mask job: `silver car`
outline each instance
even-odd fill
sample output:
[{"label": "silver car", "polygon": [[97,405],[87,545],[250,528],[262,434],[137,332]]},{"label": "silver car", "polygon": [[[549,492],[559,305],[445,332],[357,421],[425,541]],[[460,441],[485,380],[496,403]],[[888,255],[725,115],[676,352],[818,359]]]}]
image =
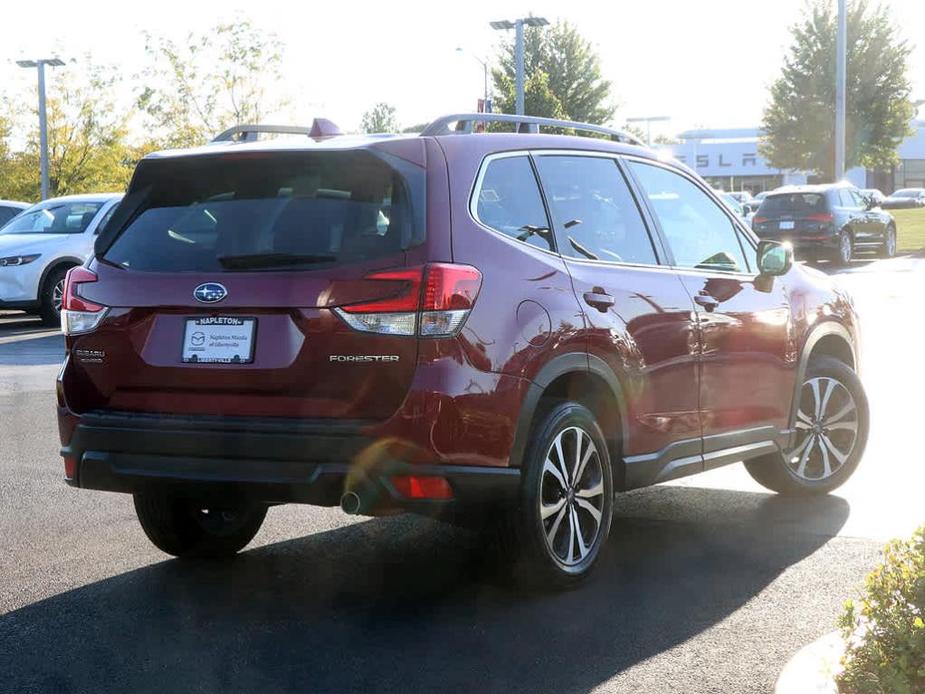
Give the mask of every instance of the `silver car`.
[{"label": "silver car", "polygon": [[67,270],[84,262],[91,252],[97,232],[108,220],[122,198],[121,194],[94,194],[69,196],[50,199],[27,208],[0,228],[0,309],[17,309],[39,314],[47,325],[59,324],[64,281]]}]

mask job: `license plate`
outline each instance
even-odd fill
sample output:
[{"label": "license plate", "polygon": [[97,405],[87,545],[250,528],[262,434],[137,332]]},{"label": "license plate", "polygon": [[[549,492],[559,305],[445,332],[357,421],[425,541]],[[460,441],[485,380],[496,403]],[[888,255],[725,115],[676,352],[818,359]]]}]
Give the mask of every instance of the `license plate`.
[{"label": "license plate", "polygon": [[245,318],[221,316],[204,317],[187,319],[182,346],[182,362],[187,363],[226,363],[230,364],[249,363],[253,361],[256,318]]},{"label": "license plate", "polygon": [[779,230],[794,230],[794,221],[781,221],[779,224]]}]

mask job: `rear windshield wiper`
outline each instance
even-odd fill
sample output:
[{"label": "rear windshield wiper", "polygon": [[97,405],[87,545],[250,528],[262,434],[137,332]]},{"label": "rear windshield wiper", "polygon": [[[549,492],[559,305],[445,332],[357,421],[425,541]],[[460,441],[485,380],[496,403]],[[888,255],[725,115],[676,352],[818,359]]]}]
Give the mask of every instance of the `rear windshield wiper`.
[{"label": "rear windshield wiper", "polygon": [[244,269],[281,267],[286,266],[332,262],[338,260],[336,255],[305,255],[278,253],[261,253],[255,254],[220,256],[216,259],[225,269]]}]

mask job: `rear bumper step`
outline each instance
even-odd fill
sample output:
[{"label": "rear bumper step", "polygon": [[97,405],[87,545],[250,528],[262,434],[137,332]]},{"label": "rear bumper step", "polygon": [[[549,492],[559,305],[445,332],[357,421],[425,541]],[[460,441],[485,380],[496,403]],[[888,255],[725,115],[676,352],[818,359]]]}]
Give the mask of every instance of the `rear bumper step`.
[{"label": "rear bumper step", "polygon": [[[81,417],[68,444],[61,449],[62,456],[76,460],[75,475],[66,481],[74,487],[129,493],[143,491],[146,487],[169,485],[201,496],[234,494],[269,503],[297,502],[325,506],[337,506],[346,490],[357,493],[370,513],[406,510],[433,512],[451,506],[468,506],[501,501],[516,497],[520,480],[520,469],[416,463],[381,456],[375,459],[363,454],[375,441],[361,434],[362,422],[321,423],[298,420],[265,420],[201,417],[183,417],[125,413],[89,413]],[[453,500],[407,499],[397,492],[389,479],[396,475],[437,476],[447,479],[453,491]]]}]

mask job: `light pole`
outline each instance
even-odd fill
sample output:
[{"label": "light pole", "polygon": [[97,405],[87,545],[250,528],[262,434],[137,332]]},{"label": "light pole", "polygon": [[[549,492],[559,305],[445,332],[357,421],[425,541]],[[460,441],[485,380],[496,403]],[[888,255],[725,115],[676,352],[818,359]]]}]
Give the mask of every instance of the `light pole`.
[{"label": "light pole", "polygon": [[847,62],[847,21],[846,0],[838,0],[838,18],[836,44],[836,107],[835,130],[835,180],[839,181],[844,178],[846,165],[846,84]]},{"label": "light pole", "polygon": [[461,47],[456,47],[456,53],[465,53],[469,55],[482,65],[483,71],[484,111],[489,114],[492,111],[490,98],[489,98],[488,75],[488,62],[469,52]]},{"label": "light pole", "polygon": [[490,22],[490,26],[496,30],[506,30],[515,29],[515,80],[516,90],[515,109],[516,115],[524,115],[524,26],[539,27],[549,25],[548,20],[542,17],[527,17],[514,20],[503,20]]},{"label": "light pole", "polygon": [[646,123],[647,133],[647,144],[650,148],[652,145],[651,130],[651,122],[662,122],[671,120],[669,116],[648,116],[644,117],[627,118],[626,123],[644,122]]},{"label": "light pole", "polygon": [[44,58],[35,60],[17,60],[17,65],[24,68],[37,68],[38,76],[39,117],[40,133],[40,176],[41,200],[47,199],[49,186],[49,173],[46,106],[45,81],[45,73],[44,69],[46,65],[53,67],[64,66],[64,62],[58,58]]}]

